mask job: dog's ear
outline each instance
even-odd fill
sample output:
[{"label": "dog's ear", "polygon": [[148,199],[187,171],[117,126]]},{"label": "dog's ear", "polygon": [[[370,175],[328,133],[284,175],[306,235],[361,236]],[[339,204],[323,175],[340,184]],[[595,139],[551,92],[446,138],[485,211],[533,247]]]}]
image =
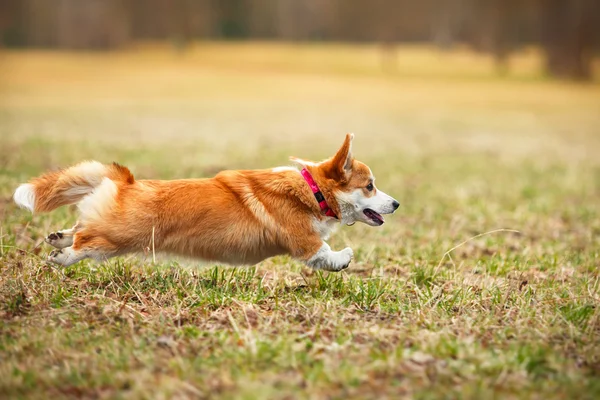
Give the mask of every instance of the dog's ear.
[{"label": "dog's ear", "polygon": [[354,137],[354,133],[348,133],[343,144],[334,156],[327,163],[328,175],[337,180],[345,180],[351,174],[353,159],[352,150],[352,141]]}]

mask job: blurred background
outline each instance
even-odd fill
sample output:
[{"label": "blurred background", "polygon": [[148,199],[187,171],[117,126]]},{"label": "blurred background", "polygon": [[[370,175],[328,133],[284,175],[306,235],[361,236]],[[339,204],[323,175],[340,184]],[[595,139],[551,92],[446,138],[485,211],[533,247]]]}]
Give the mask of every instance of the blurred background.
[{"label": "blurred background", "polygon": [[203,177],[226,168],[264,168],[288,163],[288,155],[319,159],[331,156],[347,132],[356,132],[355,155],[372,166],[382,187],[406,203],[406,215],[443,224],[468,209],[480,229],[502,225],[498,220],[482,218],[482,208],[503,209],[508,196],[515,205],[542,192],[540,176],[566,170],[569,182],[556,182],[557,187],[592,190],[600,138],[600,60],[600,2],[596,0],[302,0],[1,0],[0,11],[0,166],[6,171],[4,192],[9,197],[13,184],[43,170],[61,167],[87,158],[125,163],[141,178]]},{"label": "blurred background", "polygon": [[[598,288],[600,261],[600,0],[0,0],[0,249],[0,289],[0,349],[0,390],[21,398],[33,390],[66,396],[105,397],[129,387],[142,398],[173,397],[176,392],[198,394],[269,398],[283,386],[293,398],[307,389],[311,398],[367,397],[382,390],[419,399],[421,386],[442,398],[492,398],[497,391],[510,397],[593,398],[598,389],[600,365]],[[372,168],[379,188],[399,200],[402,206],[378,229],[359,224],[341,229],[328,241],[333,249],[352,248],[356,259],[343,274],[315,280],[310,270],[286,256],[261,262],[255,272],[208,269],[196,276],[181,274],[167,262],[154,265],[149,255],[100,263],[85,261],[58,274],[43,265],[50,248],[43,240],[49,233],[75,224],[76,210],[63,207],[47,215],[18,210],[10,198],[18,185],[44,172],[89,159],[126,164],[138,179],[207,178],[224,169],[259,169],[290,164],[289,155],[316,161],[333,155],[347,132],[355,132],[354,155]],[[170,334],[177,340],[161,349],[151,344]],[[419,361],[407,362],[408,348],[419,349]],[[169,390],[185,383],[185,392]],[[129,319],[129,309],[142,317]]]},{"label": "blurred background", "polygon": [[[395,43],[429,43],[442,50],[450,50],[459,45],[466,45],[472,50],[493,55],[497,73],[507,73],[509,54],[529,46],[537,46],[543,51],[544,69],[549,75],[581,79],[593,79],[593,56],[598,53],[600,33],[600,2],[593,0],[426,0],[418,2],[407,0],[115,0],[1,0],[0,5],[0,44],[8,48],[29,47],[67,49],[111,49],[124,48],[139,40],[168,40],[182,50],[193,40],[273,40],[296,41],[373,42],[380,43],[386,52],[393,52]],[[390,68],[394,67],[393,54],[383,55],[382,61]]]}]

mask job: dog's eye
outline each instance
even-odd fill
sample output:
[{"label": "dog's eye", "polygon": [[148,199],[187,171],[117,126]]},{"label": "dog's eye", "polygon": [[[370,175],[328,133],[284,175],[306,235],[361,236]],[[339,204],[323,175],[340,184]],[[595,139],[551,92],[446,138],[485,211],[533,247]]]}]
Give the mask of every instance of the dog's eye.
[{"label": "dog's eye", "polygon": [[369,183],[366,187],[366,188],[368,191],[372,191],[374,188],[373,183]]}]

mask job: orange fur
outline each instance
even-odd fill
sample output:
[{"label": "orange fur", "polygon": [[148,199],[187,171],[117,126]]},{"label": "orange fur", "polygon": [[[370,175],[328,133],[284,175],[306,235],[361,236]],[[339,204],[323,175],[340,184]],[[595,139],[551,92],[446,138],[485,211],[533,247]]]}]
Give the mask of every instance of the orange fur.
[{"label": "orange fur", "polygon": [[[311,189],[296,169],[268,170],[224,171],[213,178],[163,181],[157,180],[135,180],[128,169],[117,164],[105,166],[95,162],[85,162],[60,171],[48,173],[30,181],[34,196],[34,211],[49,211],[63,205],[78,203],[81,213],[78,225],[64,233],[73,237],[62,239],[67,247],[52,254],[50,260],[66,265],[88,257],[101,259],[124,253],[143,251],[153,246],[154,250],[233,264],[252,264],[272,256],[286,253],[308,263],[319,251],[323,251],[323,264],[327,270],[328,256],[334,257],[335,270],[345,268],[349,262],[330,250],[323,240],[328,226],[339,225],[339,221],[323,215]],[[352,158],[350,151],[352,136],[348,134],[344,143],[334,157],[321,163],[311,163],[308,167],[330,206],[339,217],[342,212],[335,193],[353,190],[367,185],[371,174],[369,168]],[[16,194],[15,201],[26,207],[32,206]],[[57,246],[57,232],[50,243]],[[316,228],[322,223],[326,224],[326,229]]]},{"label": "orange fur", "polygon": [[[35,187],[35,212],[46,212],[51,211],[61,206],[75,203],[91,192],[97,184],[95,181],[100,180],[105,177],[118,182],[133,183],[134,177],[128,169],[116,163],[106,166],[96,162],[85,162],[76,165],[70,168],[48,173],[36,178],[32,179],[30,183]],[[92,166],[88,171],[84,171],[86,166]]]}]

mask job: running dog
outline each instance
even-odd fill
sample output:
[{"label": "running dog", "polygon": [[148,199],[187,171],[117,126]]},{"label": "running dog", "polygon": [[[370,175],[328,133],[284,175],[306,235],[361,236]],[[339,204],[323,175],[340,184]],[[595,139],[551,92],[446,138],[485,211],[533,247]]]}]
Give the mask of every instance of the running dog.
[{"label": "running dog", "polygon": [[87,258],[99,260],[147,249],[236,265],[257,263],[275,255],[288,254],[315,269],[340,271],[348,267],[353,257],[352,248],[334,252],[325,241],[336,228],[343,224],[351,225],[358,221],[377,227],[385,223],[382,214],[392,214],[400,206],[396,200],[375,187],[375,179],[369,167],[352,157],[353,134],[347,134],[343,144],[334,156],[321,162],[311,162],[292,157],[291,160],[299,167],[280,167],[263,170],[242,170],[224,171],[209,179],[157,180],[136,180],[128,168],[118,164],[104,165],[95,161],[86,161],[66,169],[47,173],[17,188],[13,198],[19,206],[34,212],[47,212],[67,204],[77,204],[81,216],[74,227],[52,233],[45,240],[57,249],[50,253],[48,260],[59,265],[68,266]]}]

